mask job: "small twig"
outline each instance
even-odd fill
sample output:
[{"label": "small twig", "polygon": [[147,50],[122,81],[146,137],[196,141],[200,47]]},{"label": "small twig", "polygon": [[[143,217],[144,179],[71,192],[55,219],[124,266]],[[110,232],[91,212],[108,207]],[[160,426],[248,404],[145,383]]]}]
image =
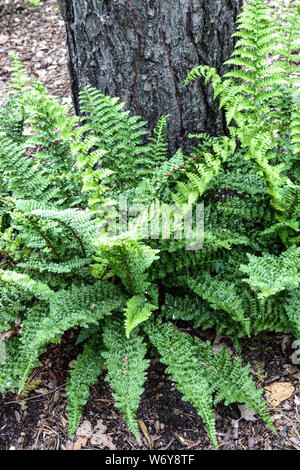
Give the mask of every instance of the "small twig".
[{"label": "small twig", "polygon": [[173,443],[175,439],[173,438],[172,438],[169,443],[165,446],[158,449],[159,450],[167,450],[171,445]]},{"label": "small twig", "polygon": [[124,438],[126,439],[126,442],[128,442],[132,448],[133,449],[135,450],[136,448],[135,447],[128,438]]},{"label": "small twig", "polygon": [[114,400],[104,399],[97,399],[94,401],[99,401],[111,404],[115,403],[112,401]]},{"label": "small twig", "polygon": [[279,410],[279,412],[284,418],[290,422],[293,428],[293,429],[299,440],[299,444],[300,442],[300,436],[296,428],[294,423],[286,414]]},{"label": "small twig", "polygon": [[61,385],[58,387],[48,392],[41,394],[40,394],[36,396],[25,398],[19,400],[15,400],[7,402],[4,403],[4,405],[12,404],[17,403],[15,404],[20,404],[21,402],[28,401],[36,399],[38,399],[41,397],[51,394],[60,389],[66,386],[66,382],[65,384]]},{"label": "small twig", "polygon": [[206,367],[208,367],[212,369],[213,370],[218,374],[218,370],[213,366],[204,362],[200,361],[200,363]]},{"label": "small twig", "polygon": [[34,446],[35,447],[37,446],[39,438],[44,426],[44,423],[41,424],[43,424],[42,428],[41,425],[38,430],[37,435]]},{"label": "small twig", "polygon": [[295,443],[292,442],[294,441],[291,441],[287,436],[286,438],[290,444],[291,445],[295,448],[295,449],[300,450],[300,444],[299,446]]},{"label": "small twig", "polygon": [[187,447],[186,446],[186,450],[189,450],[195,447],[200,444],[201,444],[202,440],[203,439],[199,439],[199,440],[193,443]]}]

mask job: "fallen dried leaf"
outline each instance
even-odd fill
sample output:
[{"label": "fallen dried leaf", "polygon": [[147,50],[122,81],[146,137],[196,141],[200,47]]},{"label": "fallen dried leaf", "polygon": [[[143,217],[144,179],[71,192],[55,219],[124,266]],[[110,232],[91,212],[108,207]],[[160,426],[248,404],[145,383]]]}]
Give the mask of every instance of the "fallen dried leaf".
[{"label": "fallen dried leaf", "polygon": [[0,341],[8,340],[9,339],[16,334],[16,331],[14,330],[8,330],[10,331],[1,332],[0,335]]},{"label": "fallen dried leaf", "polygon": [[49,390],[45,388],[37,388],[39,389],[35,389],[34,392],[37,394],[45,394],[49,392]]},{"label": "fallen dried leaf", "polygon": [[274,414],[276,415],[271,416],[272,422],[274,422],[281,419],[283,417],[279,414]]},{"label": "fallen dried leaf", "polygon": [[81,447],[86,445],[87,441],[87,438],[83,437],[78,437],[78,438],[74,444],[73,447],[72,451],[73,450],[81,450]]},{"label": "fallen dried leaf", "polygon": [[245,406],[247,405],[238,405],[238,407],[241,413],[241,418],[239,419],[244,419],[247,421],[255,422],[257,421],[257,417],[255,412],[250,410]]},{"label": "fallen dried leaf", "polygon": [[68,420],[62,416],[61,415],[61,420],[63,427],[66,427],[68,424]]},{"label": "fallen dried leaf", "polygon": [[248,440],[248,449],[251,450],[254,448],[255,442],[255,438],[253,437],[249,437]]},{"label": "fallen dried leaf", "polygon": [[74,445],[73,441],[68,440],[64,447],[65,447],[66,450],[73,450],[73,445]]},{"label": "fallen dried leaf", "polygon": [[216,354],[224,347],[229,350],[229,351],[232,356],[233,352],[232,349],[228,347],[224,340],[225,340],[225,336],[223,335],[216,335],[212,346],[214,354]]},{"label": "fallen dried leaf", "polygon": [[177,439],[180,444],[186,447],[188,447],[190,444],[185,438],[180,435],[176,433],[173,433],[174,437]]},{"label": "fallen dried leaf", "polygon": [[281,346],[282,352],[286,352],[285,351],[290,340],[290,336],[288,335],[284,335],[281,342]]},{"label": "fallen dried leaf", "polygon": [[[93,445],[103,447],[107,447],[111,450],[116,450],[116,446],[112,443],[112,438],[104,433],[105,432],[107,428],[101,423],[99,428],[98,424],[97,425],[99,430],[90,437],[90,441],[91,445]],[[104,432],[101,432],[100,428],[104,430]],[[102,421],[100,419],[98,422],[99,424],[99,421]]]},{"label": "fallen dried leaf", "polygon": [[151,438],[148,431],[146,426],[143,420],[140,419],[138,422],[140,428],[147,442],[147,444],[149,448],[149,450],[152,450],[152,443]]},{"label": "fallen dried leaf", "polygon": [[92,434],[92,427],[90,421],[86,420],[85,420],[78,428],[76,432],[76,436],[85,437],[89,438]]},{"label": "fallen dried leaf", "polygon": [[97,425],[95,426],[95,430],[101,432],[101,433],[105,433],[107,429],[107,428],[106,424],[105,426],[102,419],[98,419],[100,420],[97,420]]},{"label": "fallen dried leaf", "polygon": [[[116,448],[112,441],[111,437],[106,435],[105,433],[107,429],[102,420],[98,420],[95,428],[96,432],[94,434],[92,431],[92,426],[89,420],[85,420],[76,431],[76,434],[79,438],[90,439],[91,445],[103,447],[107,447],[111,450],[116,450]],[[80,448],[80,446],[85,445],[83,440],[79,441],[77,440],[75,444]]]},{"label": "fallen dried leaf", "polygon": [[241,419],[236,420],[232,419],[231,421],[233,425],[233,439],[236,440],[238,439],[239,435],[239,420]]}]

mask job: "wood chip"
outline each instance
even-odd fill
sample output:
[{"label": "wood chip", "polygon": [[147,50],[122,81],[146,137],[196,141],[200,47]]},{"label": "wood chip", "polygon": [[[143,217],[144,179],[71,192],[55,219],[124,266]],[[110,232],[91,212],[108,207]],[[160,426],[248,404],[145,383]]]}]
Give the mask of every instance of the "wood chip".
[{"label": "wood chip", "polygon": [[78,438],[74,444],[72,450],[81,450],[81,447],[86,445],[87,441],[87,438],[82,437],[78,437]]}]

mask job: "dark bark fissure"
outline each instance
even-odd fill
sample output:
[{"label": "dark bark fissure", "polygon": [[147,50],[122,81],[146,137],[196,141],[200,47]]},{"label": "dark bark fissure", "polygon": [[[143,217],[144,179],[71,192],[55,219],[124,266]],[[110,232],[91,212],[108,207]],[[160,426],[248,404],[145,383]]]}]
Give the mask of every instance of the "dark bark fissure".
[{"label": "dark bark fissure", "polygon": [[221,64],[228,59],[233,49],[234,42],[231,36],[234,30],[236,17],[242,4],[240,0],[77,0],[59,0],[66,24],[69,53],[69,68],[73,98],[76,112],[79,112],[78,91],[89,84],[112,96],[118,96],[133,113],[141,115],[149,124],[150,131],[162,114],[170,114],[168,137],[172,154],[180,146],[186,146],[188,133],[208,132],[217,135],[224,134],[226,129],[223,112],[218,110],[218,103],[213,100],[213,92],[210,86],[206,87],[200,79],[184,87],[184,81],[188,72],[198,64],[214,66],[221,74],[228,69]]},{"label": "dark bark fissure", "polygon": [[178,109],[178,115],[180,119],[180,135],[182,139],[184,136],[184,130],[182,112],[182,108],[178,86],[174,69],[171,58],[171,49],[169,45],[167,44],[166,40],[166,36],[164,32],[162,32],[162,40],[167,57],[168,61],[169,68],[171,75],[173,81],[175,98],[177,103]]},{"label": "dark bark fissure", "polygon": [[133,83],[131,89],[131,101],[132,107],[135,113],[138,114],[138,110],[136,94],[136,90],[138,79],[138,59],[142,57],[141,39],[142,37],[142,26],[137,15],[137,13],[135,9],[134,0],[129,0],[130,5],[135,25],[136,35],[138,42],[138,57],[134,60],[132,64],[133,72],[134,80],[133,78]]}]

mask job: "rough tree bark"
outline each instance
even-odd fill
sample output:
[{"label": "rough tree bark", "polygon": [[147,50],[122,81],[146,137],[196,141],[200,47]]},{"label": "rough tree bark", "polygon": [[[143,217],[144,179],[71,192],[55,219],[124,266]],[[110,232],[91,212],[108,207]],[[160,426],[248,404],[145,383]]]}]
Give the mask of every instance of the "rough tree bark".
[{"label": "rough tree bark", "polygon": [[204,64],[216,67],[219,72],[224,72],[223,62],[228,59],[233,49],[234,42],[231,36],[234,30],[236,18],[243,0],[59,0],[63,17],[66,24],[69,55],[69,69],[74,105],[78,113],[78,91],[89,84],[112,96],[119,96],[133,113],[141,115],[148,122],[150,130],[162,114],[170,114],[169,125],[169,144],[172,152],[184,144],[188,133],[210,132],[214,135],[224,134],[224,116],[212,98],[212,91],[198,81],[184,88],[184,80],[188,72],[197,65]]}]

